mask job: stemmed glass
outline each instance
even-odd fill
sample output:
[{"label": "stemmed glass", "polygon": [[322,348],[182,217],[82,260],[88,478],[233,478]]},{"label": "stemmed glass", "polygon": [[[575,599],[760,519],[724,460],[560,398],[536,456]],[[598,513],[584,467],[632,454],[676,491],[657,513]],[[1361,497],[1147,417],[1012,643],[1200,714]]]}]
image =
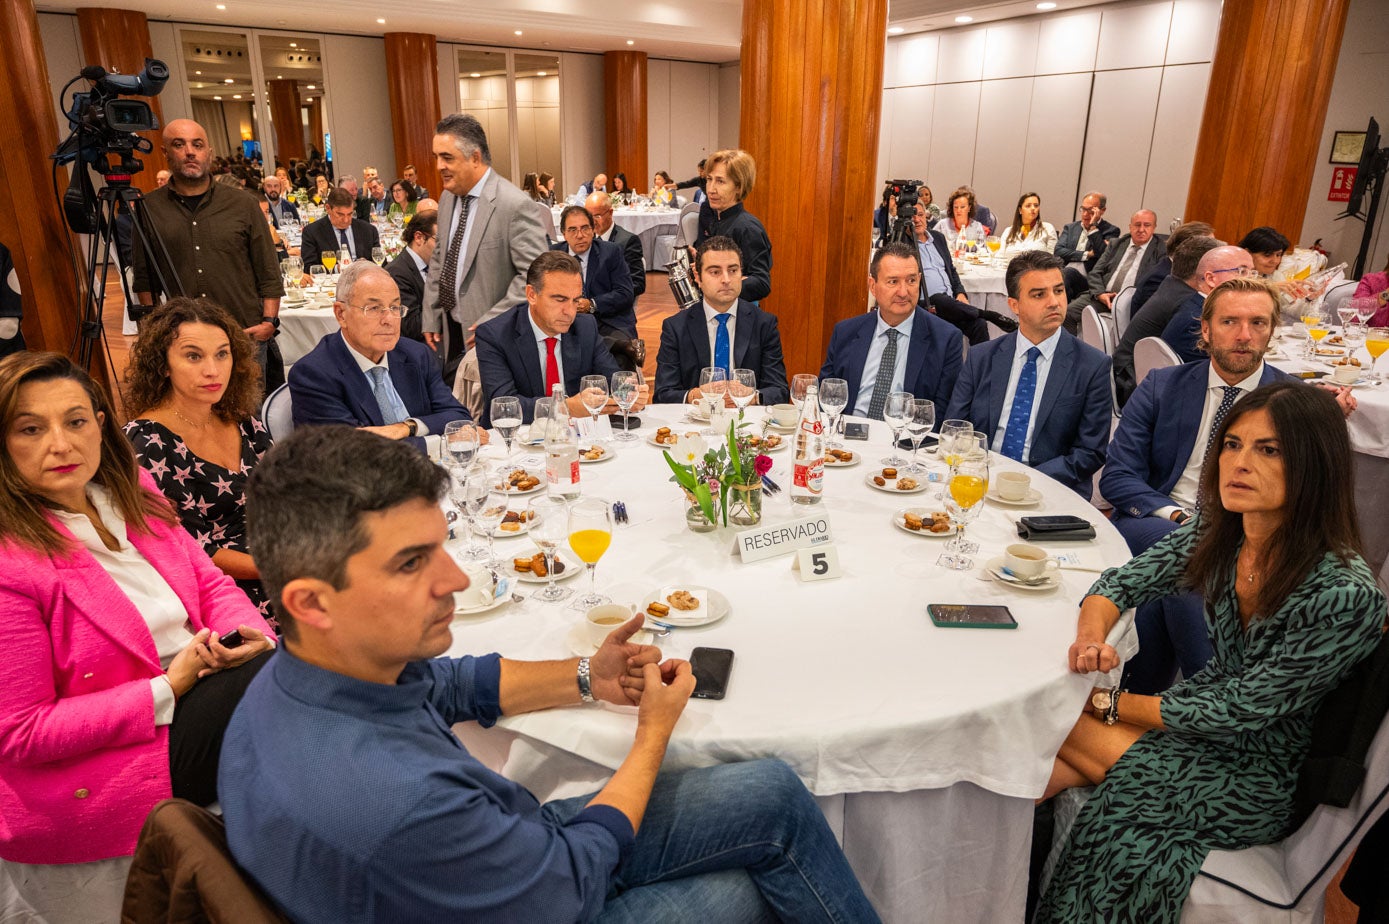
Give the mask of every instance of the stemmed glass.
[{"label": "stemmed glass", "polygon": [[513,439],[522,422],[522,411],[520,399],[514,396],[500,396],[492,399],[490,407],[490,418],[493,426],[502,438],[506,448],[506,459],[510,460],[512,453]]},{"label": "stemmed glass", "polygon": [[909,460],[901,456],[897,451],[901,436],[901,432],[912,416],[912,403],[915,397],[911,392],[900,391],[890,393],[884,405],[884,421],[892,431],[892,450],[889,456],[881,460],[882,464],[895,467],[909,465]]},{"label": "stemmed glass", "polygon": [[701,369],[699,387],[702,396],[701,401],[707,410],[711,408],[716,397],[721,402],[729,387],[729,370],[722,367],[712,366]]},{"label": "stemmed glass", "polygon": [[791,398],[799,413],[803,406],[806,391],[809,386],[817,384],[818,378],[813,374],[797,374],[792,377],[791,388]]},{"label": "stemmed glass", "polygon": [[1356,310],[1356,317],[1362,327],[1366,327],[1379,308],[1379,301],[1377,297],[1353,297],[1348,301]]},{"label": "stemmed glass", "polygon": [[1382,380],[1377,370],[1376,364],[1380,356],[1389,350],[1389,328],[1374,327],[1368,329],[1365,346],[1372,359],[1370,371],[1372,380],[1377,384]]},{"label": "stemmed glass", "polygon": [[843,444],[837,437],[839,421],[848,401],[848,384],[846,380],[837,378],[826,378],[821,380],[818,393],[820,409],[830,418],[829,429],[829,438],[826,443],[827,448],[842,448]]},{"label": "stemmed glass", "polygon": [[615,435],[615,439],[621,441],[633,441],[639,438],[628,429],[628,416],[639,395],[642,373],[633,371],[619,371],[612,374],[611,382],[611,394],[623,416],[622,432]]},{"label": "stemmed glass", "polygon": [[956,460],[950,469],[945,505],[957,528],[956,536],[945,546],[947,554],[940,559],[940,563],[953,570],[967,570],[973,567],[973,561],[968,555],[978,551],[978,544],[965,542],[965,527],[978,513],[989,484],[989,463],[984,434],[972,434],[968,437],[956,436]]},{"label": "stemmed glass", "polygon": [[372,247],[371,254],[371,260],[378,265],[383,265],[386,261],[386,257],[384,248],[380,246]]},{"label": "stemmed glass", "polygon": [[596,592],[596,564],[607,550],[611,542],[613,526],[612,504],[602,498],[585,498],[570,506],[568,518],[568,540],[571,548],[585,564],[590,576],[590,591],[576,601],[576,606],[585,609],[609,602],[610,598]]},{"label": "stemmed glass", "polygon": [[1354,305],[1351,305],[1348,298],[1346,302],[1335,310],[1341,323],[1342,334],[1357,316],[1357,311]]},{"label": "stemmed glass", "polygon": [[490,473],[481,467],[474,468],[462,465],[449,465],[448,469],[449,477],[449,496],[465,525],[464,536],[464,545],[456,553],[459,559],[465,561],[477,560],[487,553],[487,549],[474,540],[475,521],[474,516],[477,508],[469,504],[469,484],[474,481],[487,479]]},{"label": "stemmed glass", "polygon": [[[316,264],[309,268],[309,274],[311,278],[311,287],[317,288],[321,288],[328,272],[327,268],[324,265]],[[335,256],[331,259],[335,264]]]},{"label": "stemmed glass", "polygon": [[580,385],[580,392],[581,402],[591,415],[593,423],[593,438],[591,442],[595,444],[600,442],[597,437],[597,421],[602,410],[607,406],[609,398],[608,391],[608,379],[602,375],[586,375],[581,378]]},{"label": "stemmed glass", "polygon": [[935,406],[933,400],[912,398],[910,408],[910,416],[906,422],[907,433],[913,444],[913,449],[910,463],[906,468],[907,472],[913,474],[925,474],[928,468],[917,461],[920,445],[935,423]]},{"label": "stemmed glass", "polygon": [[754,369],[734,369],[733,378],[729,384],[728,393],[739,412],[740,419],[744,410],[755,401],[758,395],[756,373]]},{"label": "stemmed glass", "polygon": [[571,593],[570,589],[558,586],[555,581],[555,562],[560,543],[564,540],[568,532],[568,520],[566,514],[568,503],[564,498],[556,495],[542,495],[531,500],[529,509],[533,516],[528,534],[544,556],[547,569],[548,580],[545,589],[535,595],[536,599],[546,602],[556,602],[567,598]]},{"label": "stemmed glass", "polygon": [[474,528],[487,538],[486,561],[489,566],[495,566],[499,564],[495,554],[494,534],[507,514],[509,506],[508,492],[501,486],[505,483],[506,473],[503,469],[487,472],[487,477],[473,477],[468,481],[466,492],[469,507],[477,506],[473,518]]},{"label": "stemmed glass", "polygon": [[466,468],[474,461],[479,448],[479,437],[477,431],[469,421],[451,421],[445,425],[442,443],[443,449],[454,465]]},{"label": "stemmed glass", "polygon": [[[969,421],[957,419],[952,419],[942,422],[937,450],[938,458],[948,466],[952,466],[957,458],[957,442],[962,437],[967,437],[973,433],[973,426]],[[944,484],[937,495],[938,499],[944,497],[945,487]]]}]

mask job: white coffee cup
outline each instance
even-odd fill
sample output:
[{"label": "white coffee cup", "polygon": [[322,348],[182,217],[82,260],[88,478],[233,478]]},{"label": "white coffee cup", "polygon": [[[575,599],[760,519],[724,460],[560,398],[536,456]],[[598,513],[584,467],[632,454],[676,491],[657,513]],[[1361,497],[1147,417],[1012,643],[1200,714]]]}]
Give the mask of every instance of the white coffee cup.
[{"label": "white coffee cup", "polygon": [[1340,384],[1351,384],[1359,379],[1362,371],[1360,367],[1349,364],[1334,366],[1331,373],[1331,379]]},{"label": "white coffee cup", "polygon": [[469,580],[469,585],[465,590],[455,593],[455,606],[462,609],[474,609],[487,605],[493,600],[495,587],[490,571],[464,568]]},{"label": "white coffee cup", "polygon": [[773,405],[770,410],[771,417],[774,423],[780,426],[787,427],[794,426],[797,422],[799,416],[796,405],[787,403]]},{"label": "white coffee cup", "polygon": [[1027,543],[1019,543],[1006,546],[1004,560],[1005,567],[1014,575],[1025,580],[1034,579],[1059,568],[1059,563],[1042,548]]},{"label": "white coffee cup", "polygon": [[592,608],[584,615],[588,639],[595,647],[600,646],[610,633],[631,619],[633,615],[632,610],[627,606],[619,604],[603,604]]},{"label": "white coffee cup", "polygon": [[1030,487],[1030,476],[1021,472],[1006,471],[997,473],[994,477],[997,493],[1002,499],[1012,501],[1021,501],[1027,497]]}]

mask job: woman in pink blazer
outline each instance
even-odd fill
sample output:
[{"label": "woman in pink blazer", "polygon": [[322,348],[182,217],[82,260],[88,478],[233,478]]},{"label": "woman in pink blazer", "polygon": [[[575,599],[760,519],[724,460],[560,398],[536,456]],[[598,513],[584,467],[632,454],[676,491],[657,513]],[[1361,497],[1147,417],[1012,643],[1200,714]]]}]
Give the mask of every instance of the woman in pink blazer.
[{"label": "woman in pink blazer", "polygon": [[0,625],[0,859],[17,864],[71,864],[131,855],[146,813],[160,800],[180,794],[204,803],[215,799],[216,762],[223,728],[250,678],[268,659],[274,635],[244,593],[208,559],[145,474],[141,473],[101,389],[65,357],[55,353],[20,353],[0,362]]}]

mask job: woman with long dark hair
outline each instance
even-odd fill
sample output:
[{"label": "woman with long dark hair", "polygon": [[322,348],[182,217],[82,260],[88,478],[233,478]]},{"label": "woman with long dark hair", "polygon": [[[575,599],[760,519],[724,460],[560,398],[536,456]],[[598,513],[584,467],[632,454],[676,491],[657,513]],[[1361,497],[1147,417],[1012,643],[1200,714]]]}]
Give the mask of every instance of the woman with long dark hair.
[{"label": "woman with long dark hair", "polygon": [[409,181],[404,179],[398,179],[392,183],[389,189],[389,193],[393,201],[388,208],[388,216],[394,220],[399,215],[401,221],[405,222],[413,218],[416,212],[419,195],[417,187]]},{"label": "woman with long dark hair", "polygon": [[1002,234],[1002,252],[1011,255],[1021,251],[1038,249],[1050,252],[1054,250],[1058,238],[1054,227],[1040,218],[1040,196],[1034,192],[1026,192],[1021,195],[1018,201],[1012,223]]},{"label": "woman with long dark hair", "polygon": [[1312,722],[1322,700],[1377,645],[1385,621],[1386,601],[1363,559],[1354,505],[1351,451],[1342,412],[1329,392],[1286,380],[1258,388],[1233,405],[1211,439],[1200,481],[1200,514],[1124,566],[1103,573],[1081,605],[1076,641],[1069,647],[1069,668],[1078,673],[1113,670],[1119,659],[1105,639],[1124,609],[1183,589],[1202,593],[1214,652],[1206,667],[1155,697],[1115,689],[1099,689],[1058,753],[1047,795],[1066,788],[1099,784],[1078,819],[1037,914],[1038,921],[1125,920],[1176,922],[1193,879],[1209,852],[1276,842],[1290,832],[1297,775],[1309,746]]}]

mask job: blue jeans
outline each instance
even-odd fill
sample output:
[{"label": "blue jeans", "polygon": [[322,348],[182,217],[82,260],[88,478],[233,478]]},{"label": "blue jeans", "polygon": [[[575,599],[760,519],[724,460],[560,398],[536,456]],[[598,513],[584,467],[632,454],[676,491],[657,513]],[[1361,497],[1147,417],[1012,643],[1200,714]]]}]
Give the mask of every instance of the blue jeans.
[{"label": "blue jeans", "polygon": [[[613,873],[612,887],[599,920],[606,922],[686,921],[704,924],[771,921],[816,922],[875,922],[880,919],[867,900],[814,799],[786,763],[769,759],[659,774],[634,845]],[[542,811],[560,824],[575,815],[592,799],[587,796],[547,803]]]},{"label": "blue jeans", "polygon": [[[1138,654],[1125,665],[1121,685],[1130,692],[1156,696],[1172,685],[1179,667],[1183,677],[1190,677],[1203,668],[1214,652],[1204,615],[1204,603],[1201,595],[1186,592],[1147,602],[1137,607],[1135,616],[1140,648]],[[1111,522],[1128,543],[1132,554],[1138,555],[1176,529],[1178,524],[1156,517],[1132,518],[1115,510]]]}]

